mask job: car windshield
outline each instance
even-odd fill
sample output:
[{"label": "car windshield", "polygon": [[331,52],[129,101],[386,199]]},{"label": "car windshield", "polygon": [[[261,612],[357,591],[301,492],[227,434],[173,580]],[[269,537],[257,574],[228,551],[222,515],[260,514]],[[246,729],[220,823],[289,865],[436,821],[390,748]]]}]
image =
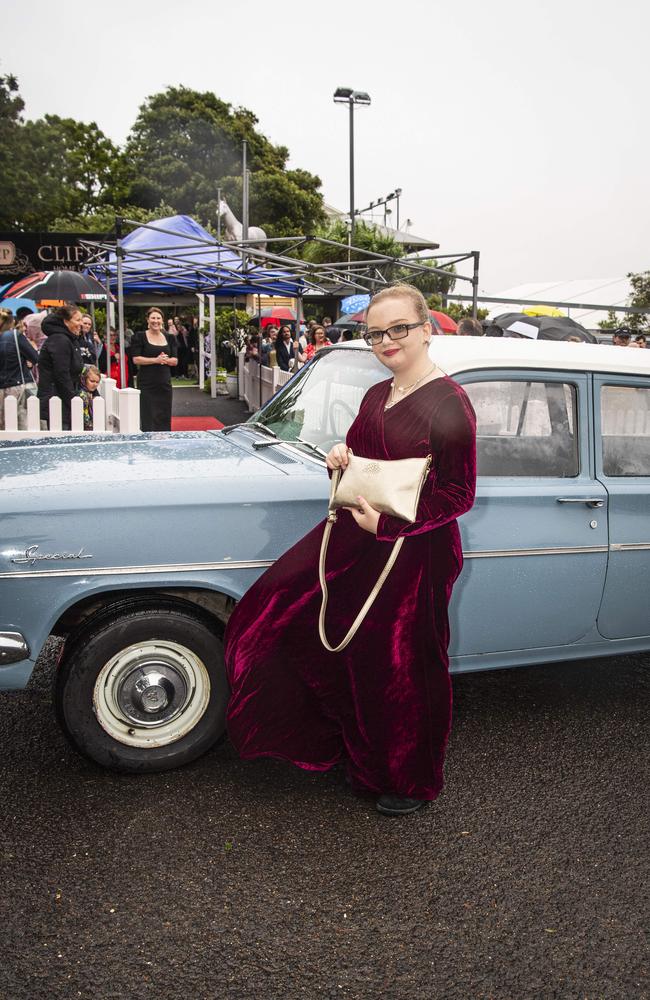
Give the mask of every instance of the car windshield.
[{"label": "car windshield", "polygon": [[327,452],[334,444],[344,440],[348,430],[358,411],[362,399],[369,387],[387,377],[386,370],[370,351],[348,348],[322,351],[311,364],[303,369],[261,409],[251,416],[250,420],[259,422],[271,429],[281,439],[298,443],[301,438]]}]

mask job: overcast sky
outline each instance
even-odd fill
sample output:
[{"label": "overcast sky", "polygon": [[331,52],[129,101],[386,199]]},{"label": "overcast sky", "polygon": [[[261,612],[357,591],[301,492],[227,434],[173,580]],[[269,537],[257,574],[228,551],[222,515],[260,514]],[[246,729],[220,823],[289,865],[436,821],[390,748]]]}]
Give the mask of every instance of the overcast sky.
[{"label": "overcast sky", "polygon": [[650,268],[649,152],[650,6],[646,0],[447,0],[298,2],[293,0],[222,2],[218,0],[112,0],[111,4],[74,0],[6,0],[2,5],[3,40],[0,71],[17,75],[29,119],[51,113],[97,123],[115,142],[123,142],[145,97],[175,84],[214,92],[223,100],[252,109],[270,140],[290,148],[290,164],[319,174],[325,201],[346,211],[349,204],[348,112],[331,101],[337,85],[368,91],[373,105],[355,111],[356,207],[401,188],[400,221],[412,220],[411,231],[441,243],[441,252],[481,250],[481,288],[494,292],[527,281],[618,276]]}]

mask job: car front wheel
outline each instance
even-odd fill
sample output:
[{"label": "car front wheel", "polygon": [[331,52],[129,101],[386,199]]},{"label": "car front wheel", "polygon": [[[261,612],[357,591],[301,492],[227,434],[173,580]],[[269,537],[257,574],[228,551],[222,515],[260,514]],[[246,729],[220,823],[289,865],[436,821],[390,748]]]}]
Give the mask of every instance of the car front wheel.
[{"label": "car front wheel", "polygon": [[228,692],[221,640],[207,622],[187,610],[171,606],[138,607],[92,620],[66,644],[55,687],[55,707],[63,731],[76,749],[102,766],[126,772],[150,772],[166,770],[188,763],[207,751],[224,732]]}]

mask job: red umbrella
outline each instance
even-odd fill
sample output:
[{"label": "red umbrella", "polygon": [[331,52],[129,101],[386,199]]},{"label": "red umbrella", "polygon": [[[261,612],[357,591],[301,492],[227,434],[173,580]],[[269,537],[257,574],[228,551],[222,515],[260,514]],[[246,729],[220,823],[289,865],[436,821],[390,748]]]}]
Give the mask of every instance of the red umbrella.
[{"label": "red umbrella", "polygon": [[[457,324],[451,317],[444,313],[430,309],[429,312],[434,332],[434,334],[455,334],[457,329]],[[353,314],[340,317],[336,324],[340,326],[348,324],[365,322],[366,310],[361,310]]]},{"label": "red umbrella", "polygon": [[448,315],[442,312],[433,310],[429,310],[435,334],[455,334],[457,330],[457,323]]},{"label": "red umbrella", "polygon": [[106,301],[106,289],[94,278],[73,270],[61,269],[60,270],[36,272],[15,282],[6,289],[3,297],[23,297],[38,301],[53,300],[77,302],[98,301]]},{"label": "red umbrella", "polygon": [[296,322],[297,316],[295,309],[282,306],[274,306],[265,308],[251,317],[251,323],[261,323],[262,327],[278,322]]}]

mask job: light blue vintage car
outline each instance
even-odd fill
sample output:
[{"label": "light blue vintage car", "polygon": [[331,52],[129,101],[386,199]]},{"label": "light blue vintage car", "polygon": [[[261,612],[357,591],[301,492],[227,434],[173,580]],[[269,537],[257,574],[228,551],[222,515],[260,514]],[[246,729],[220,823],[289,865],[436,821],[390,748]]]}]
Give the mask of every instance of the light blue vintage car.
[{"label": "light blue vintage car", "polygon": [[[66,734],[78,750],[105,766],[128,771],[164,770],[196,758],[222,735],[227,694],[222,651],[223,630],[233,606],[260,573],[325,515],[329,483],[322,454],[344,437],[367,388],[387,374],[361,341],[323,350],[247,423],[221,432],[47,439],[0,445],[0,688],[23,688],[49,635],[65,637],[55,684],[55,709]],[[460,521],[466,562],[452,601],[452,670],[457,672],[650,650],[650,352],[614,347],[494,339],[435,337],[430,351],[441,367],[466,387],[478,417],[479,484],[475,508]]]}]

